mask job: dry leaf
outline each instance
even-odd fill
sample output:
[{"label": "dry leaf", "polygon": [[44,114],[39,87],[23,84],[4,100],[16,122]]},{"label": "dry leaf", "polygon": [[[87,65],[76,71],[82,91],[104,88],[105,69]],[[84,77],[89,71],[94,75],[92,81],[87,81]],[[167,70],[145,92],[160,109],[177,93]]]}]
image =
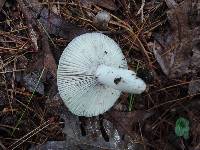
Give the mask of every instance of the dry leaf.
[{"label": "dry leaf", "polygon": [[[155,37],[156,40],[154,50],[154,54],[164,73],[170,77],[174,78],[175,77],[179,77],[183,75],[191,72],[195,72],[198,71],[194,68],[191,68],[191,64],[197,61],[193,61],[193,59],[198,59],[197,55],[192,56],[192,51],[194,51],[193,47],[194,49],[195,46],[193,40],[194,37],[197,37],[198,32],[193,32],[195,29],[190,24],[189,14],[193,11],[192,6],[193,6],[190,0],[186,0],[178,5],[174,4],[175,3],[171,0],[166,0],[166,2],[169,6],[171,8],[167,13],[168,19],[170,23],[171,27],[171,29],[170,29],[161,36],[156,34]],[[198,50],[199,52],[199,47]]]},{"label": "dry leaf", "polygon": [[43,8],[40,13],[40,17],[39,20],[42,25],[46,31],[50,34],[52,34],[56,36],[62,37],[68,40],[70,40],[79,35],[86,32],[86,30],[66,21],[65,19],[55,14],[47,9],[48,8]]},{"label": "dry leaf", "polygon": [[3,7],[6,0],[1,0],[0,3],[0,12],[2,8]]},{"label": "dry leaf", "polygon": [[189,83],[188,92],[191,96],[192,95],[196,94],[200,92],[200,80],[196,80],[198,81],[192,81]]},{"label": "dry leaf", "polygon": [[44,67],[47,68],[48,72],[49,70],[53,76],[56,77],[57,67],[54,57],[50,49],[48,38],[45,34],[44,32],[42,35],[43,36],[42,40],[43,46],[42,44],[42,48],[44,52]]},{"label": "dry leaf", "polygon": [[115,4],[114,0],[81,0],[82,5],[84,5],[86,7],[91,7],[91,5],[97,5],[105,8],[111,10],[116,10],[117,8],[116,4]]},{"label": "dry leaf", "polygon": [[37,40],[38,42],[38,37],[37,33],[32,29],[34,28],[30,29],[29,30],[29,35],[33,44],[34,48],[34,50],[38,51],[38,47]]},{"label": "dry leaf", "polygon": [[133,133],[133,124],[137,122],[143,122],[148,118],[154,114],[151,112],[149,112],[141,110],[135,110],[137,111],[130,112],[126,112],[112,111],[110,114],[113,119],[114,117],[114,121],[118,122],[122,127],[122,128],[126,130],[126,132]]},{"label": "dry leaf", "polygon": [[116,10],[117,8],[116,4],[115,4],[114,0],[100,0],[97,2],[97,6],[98,5],[102,7],[106,8],[110,10]]}]

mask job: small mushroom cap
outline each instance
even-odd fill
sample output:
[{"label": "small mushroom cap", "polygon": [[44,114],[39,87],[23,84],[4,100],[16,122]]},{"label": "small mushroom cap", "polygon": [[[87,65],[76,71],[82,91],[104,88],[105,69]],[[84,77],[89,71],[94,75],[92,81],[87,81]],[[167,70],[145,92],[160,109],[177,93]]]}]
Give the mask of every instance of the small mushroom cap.
[{"label": "small mushroom cap", "polygon": [[116,101],[120,96],[121,92],[105,85],[100,84],[96,79],[95,74],[97,67],[101,65],[105,65],[117,68],[122,68],[127,69],[127,63],[124,57],[120,48],[116,42],[107,36],[100,33],[87,33],[79,36],[72,40],[65,49],[62,54],[59,63],[57,73],[57,80],[58,88],[60,95],[64,102],[71,112],[79,116],[88,116],[86,117],[96,116],[103,113],[113,106]]}]

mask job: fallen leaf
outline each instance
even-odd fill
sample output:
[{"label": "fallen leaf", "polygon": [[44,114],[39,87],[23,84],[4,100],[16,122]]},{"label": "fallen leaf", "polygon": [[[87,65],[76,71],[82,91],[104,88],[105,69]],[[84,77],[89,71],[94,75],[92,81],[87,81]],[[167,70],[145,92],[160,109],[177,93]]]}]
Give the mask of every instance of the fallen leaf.
[{"label": "fallen leaf", "polygon": [[42,33],[42,41],[43,45],[42,43],[42,48],[44,52],[44,66],[50,73],[51,71],[51,74],[55,77],[56,77],[57,67],[55,60],[50,48],[48,39],[47,35],[44,34],[46,33]]},{"label": "fallen leaf", "polygon": [[115,4],[114,0],[98,0],[97,5],[98,5],[102,7],[106,8],[110,10],[116,10],[117,8],[116,4]]},{"label": "fallen leaf", "polygon": [[197,70],[197,74],[199,69],[200,71],[200,29],[199,27],[195,27],[193,30],[193,37],[192,35],[193,39],[192,42],[193,46],[192,53],[191,64],[191,68],[194,68],[192,69]]},{"label": "fallen leaf", "polygon": [[[158,36],[158,34],[155,34],[155,38],[156,40],[154,50],[154,54],[164,73],[168,76],[172,78],[177,77],[179,77],[192,71],[190,67],[192,59],[192,55],[191,55],[193,47],[193,37],[195,36],[192,29],[191,28],[189,22],[190,22],[188,14],[189,14],[192,9],[191,8],[191,1],[189,0],[185,0],[184,2],[179,4],[179,5],[174,4],[170,6],[168,6],[172,8],[167,12],[167,16],[170,23],[171,29],[170,29],[161,36]],[[170,3],[168,5],[172,4],[171,0],[166,0],[166,3]]]},{"label": "fallen leaf", "polygon": [[[143,122],[148,118],[153,115],[153,112],[149,112],[142,110],[136,110],[132,112],[123,112],[115,111],[111,111],[109,115],[114,119],[114,121],[119,123],[122,127],[122,128],[126,130],[126,132],[131,133],[133,133],[133,124],[139,122]],[[108,119],[111,119],[109,116]]]},{"label": "fallen leaf", "polygon": [[37,40],[38,42],[38,35],[37,34],[33,29],[32,27],[30,30],[29,28],[29,35],[33,44],[35,51],[38,51],[38,45]]},{"label": "fallen leaf", "polygon": [[33,1],[24,0],[24,2],[23,2],[20,0],[18,0],[20,3],[23,9],[23,13],[26,14],[26,17],[32,24],[36,22],[34,21],[37,20],[41,24],[48,34],[52,34],[56,36],[58,36],[64,38],[69,41],[73,39],[75,37],[81,34],[86,32],[87,30],[77,26],[77,25],[71,23],[64,18],[54,13],[50,10],[42,5],[38,0],[31,0]]},{"label": "fallen leaf", "polygon": [[63,117],[65,121],[65,126],[63,130],[63,131],[66,135],[66,142],[69,146],[73,147],[77,147],[85,149],[111,149],[122,149],[124,143],[123,142],[120,137],[118,132],[114,127],[112,123],[106,120],[103,121],[103,125],[109,137],[109,141],[105,141],[105,140],[100,129],[100,126],[98,117],[87,118],[83,118],[84,123],[81,123],[80,118],[71,114],[67,112],[63,112],[62,118]]},{"label": "fallen leaf", "polygon": [[57,7],[57,5],[53,5],[52,8],[52,12],[56,14],[56,15],[60,15],[60,7],[59,3]]},{"label": "fallen leaf", "polygon": [[[41,75],[37,72],[34,72],[30,73],[24,76],[23,78],[23,82],[28,90],[32,92],[35,90],[37,92],[43,95],[44,93],[44,85],[43,83],[38,81],[39,79],[39,75]],[[38,87],[37,85],[38,83]]]},{"label": "fallen leaf", "polygon": [[196,80],[198,81],[192,81],[189,83],[188,92],[191,96],[192,95],[196,94],[200,92],[200,80]]},{"label": "fallen leaf", "polygon": [[168,8],[172,9],[177,7],[178,4],[173,0],[165,0],[165,2],[168,7]]},{"label": "fallen leaf", "polygon": [[[46,104],[47,112],[51,112],[52,113],[57,114],[62,118],[63,122],[65,125],[63,129],[66,138],[64,142],[67,143],[65,149],[75,148],[80,149],[80,148],[85,149],[109,149],[128,149],[124,147],[130,146],[134,147],[137,143],[134,143],[133,139],[129,138],[125,140],[123,140],[118,131],[113,123],[103,117],[104,116],[100,117],[101,116],[87,118],[85,117],[79,117],[69,112],[63,104],[59,94],[57,94],[53,99],[49,99]],[[105,139],[105,133],[107,137],[107,140]],[[63,145],[65,143],[59,143]],[[43,145],[46,146],[48,145]]]},{"label": "fallen leaf", "polygon": [[81,0],[82,5],[84,5],[86,7],[91,7],[93,5],[97,5],[110,10],[116,10],[117,8],[117,7],[114,0]]},{"label": "fallen leaf", "polygon": [[199,121],[194,121],[193,119],[193,122],[191,124],[191,134],[193,138],[192,139],[192,143],[194,146],[195,147],[199,147],[200,139],[199,140],[200,134],[200,126]]},{"label": "fallen leaf", "polygon": [[0,3],[0,12],[2,8],[3,7],[6,0],[1,0]]},{"label": "fallen leaf", "polygon": [[69,149],[70,148],[65,141],[47,141],[47,142],[41,145],[32,145],[29,150],[38,150],[36,149],[45,150],[57,150],[61,149],[59,150],[65,149]]},{"label": "fallen leaf", "polygon": [[[73,39],[75,37],[81,34],[86,32],[87,30],[79,27],[74,24],[70,23],[63,18],[58,15],[57,15],[50,11],[46,8],[42,8],[42,10],[40,10],[40,14],[39,21],[47,32],[56,36],[62,37],[68,40],[69,41]],[[35,12],[34,14],[36,14]]]},{"label": "fallen leaf", "polygon": [[5,108],[2,110],[3,113],[16,112],[19,110],[17,109]]}]

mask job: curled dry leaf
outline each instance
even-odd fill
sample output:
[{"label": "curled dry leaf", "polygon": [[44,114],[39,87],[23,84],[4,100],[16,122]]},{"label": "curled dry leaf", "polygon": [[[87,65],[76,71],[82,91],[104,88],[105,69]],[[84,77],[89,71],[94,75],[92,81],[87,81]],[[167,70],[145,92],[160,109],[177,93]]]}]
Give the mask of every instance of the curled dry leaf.
[{"label": "curled dry leaf", "polygon": [[[155,33],[155,37],[156,41],[154,47],[154,54],[164,73],[168,76],[173,78],[174,77],[180,77],[181,75],[186,74],[190,72],[197,72],[200,64],[199,57],[198,53],[200,48],[198,45],[199,37],[199,32],[195,32],[199,30],[199,28],[195,23],[195,16],[191,15],[195,8],[194,6],[195,4],[196,3],[189,0],[186,0],[178,5],[174,4],[170,0],[166,0],[166,2],[169,6],[171,8],[167,13],[168,19],[170,23],[171,27],[171,29],[170,29],[161,36]],[[197,6],[197,1],[196,4]]]}]

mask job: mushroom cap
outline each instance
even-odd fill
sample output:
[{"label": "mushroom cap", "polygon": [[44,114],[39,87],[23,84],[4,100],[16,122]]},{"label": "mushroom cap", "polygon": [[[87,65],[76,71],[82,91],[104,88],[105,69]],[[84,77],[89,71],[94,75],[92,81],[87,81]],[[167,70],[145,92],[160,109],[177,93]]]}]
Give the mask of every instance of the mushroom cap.
[{"label": "mushroom cap", "polygon": [[88,116],[86,117],[96,116],[103,113],[113,106],[116,101],[120,96],[121,92],[105,85],[100,84],[96,79],[95,74],[97,67],[101,65],[105,65],[117,68],[122,68],[127,69],[127,62],[120,48],[116,42],[107,36],[100,33],[92,32],[94,33],[89,33],[83,34],[73,39],[64,50],[59,61],[57,73],[57,82],[59,93],[64,102],[70,111],[75,114],[79,116]]}]

